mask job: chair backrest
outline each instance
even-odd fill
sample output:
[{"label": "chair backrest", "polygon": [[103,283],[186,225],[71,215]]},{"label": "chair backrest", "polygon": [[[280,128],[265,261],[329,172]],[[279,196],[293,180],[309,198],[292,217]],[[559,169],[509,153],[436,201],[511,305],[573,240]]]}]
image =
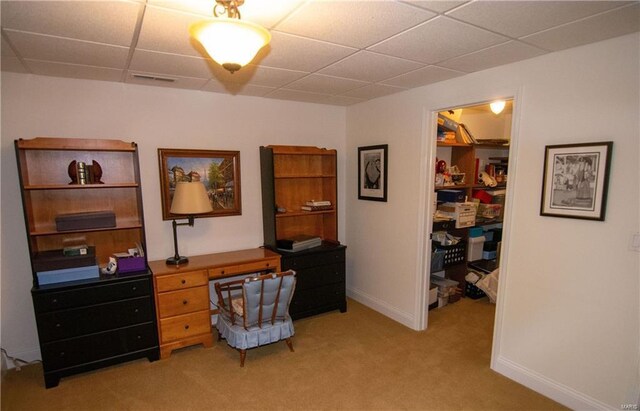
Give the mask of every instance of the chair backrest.
[{"label": "chair backrest", "polygon": [[270,325],[278,321],[284,320],[288,314],[289,305],[291,301],[295,288],[296,282],[295,272],[291,270],[285,272],[261,275],[261,276],[246,279],[242,286],[243,287],[244,311],[243,320],[245,328],[256,326]]}]

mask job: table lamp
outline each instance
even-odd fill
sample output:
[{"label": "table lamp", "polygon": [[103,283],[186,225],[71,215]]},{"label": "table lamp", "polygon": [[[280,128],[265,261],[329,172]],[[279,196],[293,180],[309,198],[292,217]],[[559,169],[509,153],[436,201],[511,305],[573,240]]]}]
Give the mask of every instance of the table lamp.
[{"label": "table lamp", "polygon": [[177,230],[177,226],[187,225],[192,227],[194,224],[194,215],[206,213],[213,211],[211,204],[204,185],[200,182],[177,182],[170,210],[170,214],[177,214],[186,215],[188,222],[177,223],[175,218],[172,223],[173,229],[174,248],[175,254],[166,260],[166,264],[171,265],[176,265],[188,263],[188,257],[180,256],[178,251]]}]

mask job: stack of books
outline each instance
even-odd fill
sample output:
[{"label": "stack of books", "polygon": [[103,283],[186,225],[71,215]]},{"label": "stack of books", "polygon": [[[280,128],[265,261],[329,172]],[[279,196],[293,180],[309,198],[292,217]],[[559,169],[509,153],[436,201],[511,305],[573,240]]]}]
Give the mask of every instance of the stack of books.
[{"label": "stack of books", "polygon": [[317,236],[300,235],[285,239],[277,240],[276,245],[279,250],[291,252],[295,252],[319,246],[322,244],[321,238]]},{"label": "stack of books", "polygon": [[477,144],[477,141],[469,131],[469,129],[462,123],[460,123],[458,128],[456,132],[457,134],[457,138],[459,142],[469,144]]},{"label": "stack of books", "polygon": [[330,201],[326,200],[310,200],[312,201],[308,201],[300,208],[304,211],[316,211],[330,210],[334,209]]}]

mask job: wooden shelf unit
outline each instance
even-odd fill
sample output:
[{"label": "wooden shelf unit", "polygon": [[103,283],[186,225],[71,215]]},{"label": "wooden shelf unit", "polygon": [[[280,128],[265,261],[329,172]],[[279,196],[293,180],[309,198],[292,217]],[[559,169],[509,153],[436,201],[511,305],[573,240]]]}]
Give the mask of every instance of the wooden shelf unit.
[{"label": "wooden shelf unit", "polygon": [[[346,312],[346,248],[338,242],[337,150],[303,146],[260,146],[262,189],[264,246],[282,254],[282,270],[293,269],[297,272],[297,285],[290,308],[290,314],[293,319],[297,319],[327,311],[338,309],[342,312]],[[294,253],[277,250],[277,241],[293,237],[298,235],[318,236],[324,241],[322,246]],[[309,200],[327,200],[331,202],[332,210],[304,211],[300,208]],[[277,212],[284,207],[285,212]]]},{"label": "wooden shelf unit", "polygon": [[[134,273],[118,274],[89,279],[40,285],[34,262],[37,254],[44,251],[61,250],[65,239],[84,236],[86,244],[95,247],[97,264],[105,267],[113,254],[139,245],[146,250],[137,144],[116,140],[53,138],[39,137],[15,140],[15,145],[33,280],[32,293],[46,388],[58,385],[59,378],[147,356],[151,362],[159,358],[159,352],[152,278],[148,268]],[[114,211],[116,227],[57,231],[55,219],[57,215],[95,211]],[[102,168],[101,184],[72,184],[67,170],[73,160],[91,165],[95,160]]]}]

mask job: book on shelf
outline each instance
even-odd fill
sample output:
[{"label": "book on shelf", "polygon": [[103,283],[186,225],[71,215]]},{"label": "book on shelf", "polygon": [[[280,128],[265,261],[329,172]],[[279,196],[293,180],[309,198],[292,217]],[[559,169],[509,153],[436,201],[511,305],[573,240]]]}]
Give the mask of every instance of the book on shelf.
[{"label": "book on shelf", "polygon": [[331,201],[327,200],[310,200],[305,203],[305,206],[331,206]]},{"label": "book on shelf", "polygon": [[452,131],[456,131],[458,128],[458,123],[451,119],[450,119],[443,115],[439,113],[437,121],[438,121],[438,126],[439,126]]},{"label": "book on shelf", "polygon": [[460,123],[456,132],[457,133],[458,141],[462,143],[469,144],[477,144],[477,141],[469,131],[469,129],[462,123]]},{"label": "book on shelf", "polygon": [[314,206],[304,205],[305,206],[301,206],[301,210],[306,211],[318,211],[333,210],[333,206],[329,205],[318,206]]},{"label": "book on shelf", "polygon": [[322,240],[319,236],[299,235],[283,239],[277,240],[276,245],[279,250],[290,251],[294,252],[322,245]]}]

